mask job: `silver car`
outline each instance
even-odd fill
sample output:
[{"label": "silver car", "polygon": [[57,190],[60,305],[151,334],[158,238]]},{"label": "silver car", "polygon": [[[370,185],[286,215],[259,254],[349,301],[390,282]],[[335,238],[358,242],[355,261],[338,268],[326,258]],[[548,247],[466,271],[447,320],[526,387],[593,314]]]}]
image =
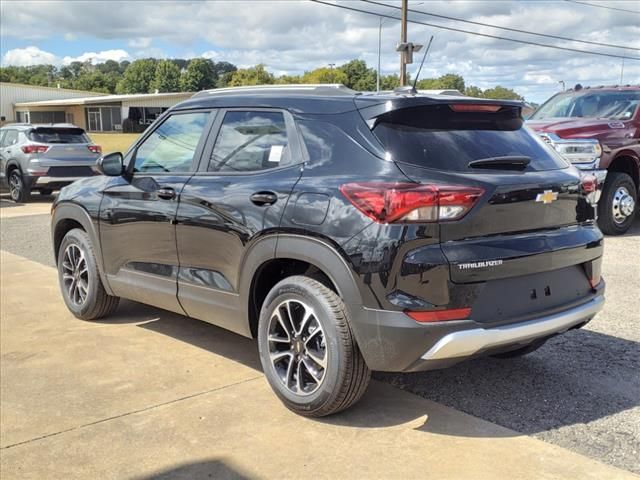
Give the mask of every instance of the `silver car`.
[{"label": "silver car", "polygon": [[16,202],[27,202],[32,191],[37,191],[41,194],[47,195],[83,177],[94,175],[94,164],[101,154],[101,147],[94,144],[83,129],[71,124],[32,125],[28,124],[10,124],[0,129],[0,182],[4,190],[8,188],[11,198]]}]

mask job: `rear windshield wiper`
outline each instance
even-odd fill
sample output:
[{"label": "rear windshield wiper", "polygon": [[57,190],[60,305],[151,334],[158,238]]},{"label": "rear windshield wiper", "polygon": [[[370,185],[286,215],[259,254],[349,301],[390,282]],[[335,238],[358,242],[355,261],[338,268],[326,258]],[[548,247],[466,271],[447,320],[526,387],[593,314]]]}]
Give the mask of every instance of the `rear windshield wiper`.
[{"label": "rear windshield wiper", "polygon": [[475,160],[468,163],[468,168],[502,169],[503,170],[523,170],[531,163],[531,158],[526,156],[499,156],[497,157],[491,157]]}]

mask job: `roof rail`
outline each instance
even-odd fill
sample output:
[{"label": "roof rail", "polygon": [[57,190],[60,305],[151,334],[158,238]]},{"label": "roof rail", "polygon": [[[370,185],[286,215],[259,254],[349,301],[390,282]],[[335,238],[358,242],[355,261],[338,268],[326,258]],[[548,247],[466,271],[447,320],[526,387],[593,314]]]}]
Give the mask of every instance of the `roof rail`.
[{"label": "roof rail", "polygon": [[245,86],[220,88],[200,91],[191,98],[205,97],[215,95],[249,94],[253,93],[262,94],[274,93],[293,94],[318,95],[332,96],[337,95],[356,95],[360,93],[347,87],[342,84],[277,84],[273,85],[267,85]]}]

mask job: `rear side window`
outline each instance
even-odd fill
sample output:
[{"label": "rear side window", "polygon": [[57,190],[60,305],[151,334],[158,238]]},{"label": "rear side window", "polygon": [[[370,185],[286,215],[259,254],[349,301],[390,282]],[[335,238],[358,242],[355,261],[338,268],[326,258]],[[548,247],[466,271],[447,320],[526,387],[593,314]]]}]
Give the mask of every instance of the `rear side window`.
[{"label": "rear side window", "polygon": [[4,135],[2,146],[5,147],[11,146],[17,143],[18,143],[18,132],[15,130],[7,130],[5,136]]},{"label": "rear side window", "polygon": [[66,144],[89,143],[89,139],[83,130],[78,128],[38,128],[28,132],[28,138],[32,141],[40,143],[55,144]]},{"label": "rear side window", "polygon": [[217,138],[208,167],[208,172],[247,172],[264,170],[288,164],[292,160],[287,136],[285,119],[282,112],[250,111],[232,111],[226,113]]},{"label": "rear side window", "polygon": [[[568,164],[540,140],[537,135],[524,126],[516,108],[503,107],[501,111],[493,113],[471,112],[455,112],[447,105],[415,107],[392,111],[379,117],[373,130],[391,157],[395,161],[438,170],[462,172],[473,172],[478,170],[468,167],[469,163],[475,160],[497,157],[530,157],[528,169],[538,171],[566,168]],[[491,170],[483,170],[485,174]]]}]

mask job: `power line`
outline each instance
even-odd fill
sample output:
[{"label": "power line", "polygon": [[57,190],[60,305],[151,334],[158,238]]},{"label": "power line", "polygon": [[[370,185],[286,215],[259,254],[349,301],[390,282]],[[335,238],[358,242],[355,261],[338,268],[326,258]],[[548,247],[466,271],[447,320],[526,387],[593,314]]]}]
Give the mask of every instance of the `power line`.
[{"label": "power line", "polygon": [[[438,14],[418,10],[410,9],[407,11],[414,13],[460,22],[499,29],[525,34],[556,39],[599,46],[609,47],[632,50],[640,51],[640,48],[637,48],[605,43],[576,39],[548,34],[539,33],[501,26],[474,21]],[[398,9],[400,7],[370,0],[360,0],[363,2],[386,7]]]},{"label": "power line", "polygon": [[624,12],[638,14],[640,14],[640,11],[636,11],[625,9],[603,5],[595,4],[587,2],[580,1],[574,0],[564,0],[571,3],[573,3],[583,5],[600,8],[619,11]]},{"label": "power line", "polygon": [[[605,53],[571,48],[539,43],[531,41],[515,39],[511,38],[470,31],[452,27],[448,27],[436,24],[424,22],[416,20],[407,20],[411,23],[418,24],[435,28],[463,33],[495,39],[530,45],[538,46],[560,50],[606,57],[633,60],[640,60],[638,57],[630,57],[625,55]],[[389,18],[395,20],[399,20],[395,17],[388,15],[339,4],[329,2],[322,0],[308,0],[312,2],[329,6],[385,18]]]}]

